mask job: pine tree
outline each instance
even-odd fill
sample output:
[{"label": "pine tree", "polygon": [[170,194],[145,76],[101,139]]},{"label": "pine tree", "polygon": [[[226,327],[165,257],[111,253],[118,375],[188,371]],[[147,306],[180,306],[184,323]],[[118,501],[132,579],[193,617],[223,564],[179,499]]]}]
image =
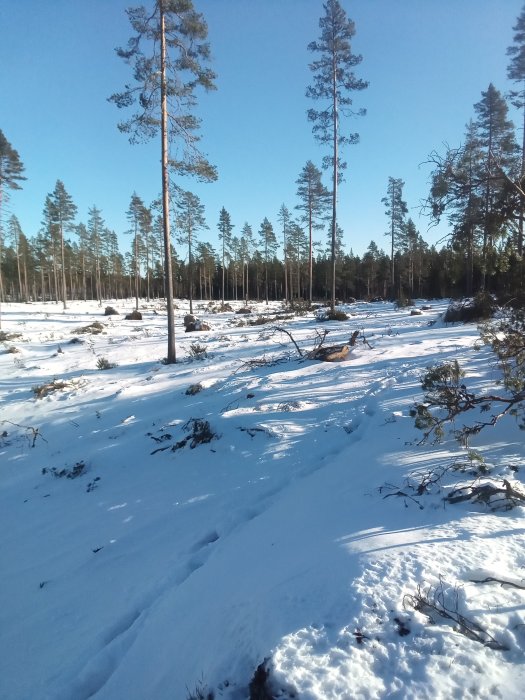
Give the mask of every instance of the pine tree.
[{"label": "pine tree", "polygon": [[24,235],[18,218],[13,214],[8,221],[8,230],[16,260],[18,283],[18,300],[28,301],[27,288],[27,282],[24,286],[22,279],[22,267],[21,262],[23,242]]},{"label": "pine tree", "polygon": [[231,244],[231,239],[232,231],[234,227],[231,221],[230,215],[224,207],[222,207],[220,212],[218,225],[219,233],[219,240],[222,241],[222,283],[221,287],[222,291],[221,297],[223,307],[225,303],[225,281],[226,259],[228,257]]},{"label": "pine tree", "polygon": [[338,0],[327,0],[323,5],[325,14],[319,21],[321,32],[320,40],[309,43],[308,49],[320,57],[309,65],[314,75],[313,84],[307,90],[307,97],[325,102],[326,106],[321,110],[308,109],[308,118],[313,124],[313,134],[320,143],[331,147],[331,156],[325,158],[324,164],[332,168],[332,233],[331,256],[332,273],[331,288],[331,308],[335,309],[336,261],[337,211],[338,185],[341,171],[346,167],[339,154],[339,149],[346,144],[356,144],[359,138],[357,133],[346,135],[340,125],[342,115],[365,115],[363,108],[357,112],[351,109],[353,101],[349,96],[352,92],[366,89],[368,83],[355,77],[353,69],[362,62],[362,56],[352,53],[351,41],[355,33],[355,24],[347,16]]},{"label": "pine tree", "polygon": [[59,241],[60,261],[61,296],[64,310],[67,306],[66,274],[65,265],[64,240],[64,232],[68,230],[73,230],[77,208],[71,197],[67,192],[63,183],[61,180],[57,180],[54,190],[49,196],[51,207],[51,220],[56,226]]},{"label": "pine tree", "polygon": [[395,298],[395,249],[397,244],[403,235],[405,227],[405,217],[408,212],[406,202],[402,199],[404,183],[402,179],[398,178],[389,177],[387,189],[387,196],[381,199],[386,208],[385,213],[389,220],[389,231],[384,234],[391,237],[391,297]]},{"label": "pine tree", "polygon": [[[507,70],[507,77],[516,84],[516,89],[510,92],[510,98],[513,106],[522,111],[522,127],[521,158],[519,174],[519,183],[522,190],[525,182],[525,6],[521,12],[513,29],[515,33],[514,38],[514,44],[507,49],[507,55],[511,57]],[[517,251],[520,257],[523,253],[525,208],[525,194],[519,193],[519,215],[518,228]]]},{"label": "pine tree", "polygon": [[139,305],[140,283],[140,257],[139,252],[140,248],[141,228],[141,222],[143,218],[144,202],[134,191],[131,198],[129,208],[126,214],[127,218],[131,225],[131,229],[126,232],[133,236],[133,250],[132,261],[135,283],[135,308],[138,312]]},{"label": "pine tree", "polygon": [[266,306],[269,302],[268,270],[269,260],[274,256],[277,249],[277,240],[272,225],[266,217],[265,217],[260,227],[259,234],[264,263],[265,275],[265,294]]},{"label": "pine tree", "polygon": [[188,281],[190,308],[190,313],[193,313],[194,274],[193,253],[193,248],[195,244],[197,232],[203,229],[208,229],[204,214],[204,206],[201,202],[198,196],[188,191],[177,188],[177,194],[175,198],[175,202],[177,210],[176,225],[179,232],[178,243],[186,245],[188,252]]},{"label": "pine tree", "polygon": [[287,237],[288,231],[291,221],[291,214],[288,208],[287,208],[283,202],[278,214],[278,220],[282,226],[283,244],[284,266],[284,273],[285,291],[284,298],[286,304],[289,298],[288,291],[288,272],[287,249]]},{"label": "pine tree", "polygon": [[[95,297],[100,304],[102,300],[101,267],[101,263],[105,223],[101,211],[95,205],[88,210],[88,222],[87,227],[89,238],[90,250],[95,269],[92,271],[91,298]],[[94,275],[95,286],[94,295],[93,292],[93,277]]]},{"label": "pine tree", "polygon": [[[128,9],[127,13],[135,34],[128,42],[127,48],[119,48],[116,53],[127,62],[133,62],[135,86],[127,86],[123,92],[112,95],[109,99],[122,109],[138,104],[138,111],[127,121],[119,124],[119,130],[129,134],[132,142],[152,138],[160,132],[161,142],[162,217],[165,255],[164,266],[168,324],[168,347],[166,363],[174,363],[176,359],[170,224],[169,181],[169,168],[180,174],[192,174],[205,181],[216,179],[217,173],[198,148],[200,120],[195,116],[196,97],[195,92],[198,87],[208,90],[214,89],[215,74],[206,65],[211,55],[207,41],[207,26],[202,15],[195,11],[191,0],[155,0],[151,11],[142,6]],[[181,152],[175,157],[169,154],[168,144],[176,140]],[[149,50],[146,54],[142,48],[143,43],[149,43]]]},{"label": "pine tree", "polygon": [[[3,245],[3,210],[5,202],[8,200],[8,190],[16,190],[21,189],[20,182],[26,179],[23,174],[25,168],[18,153],[8,141],[0,129],[0,303],[4,300],[4,295],[2,271]],[[1,313],[0,315],[0,328],[1,326]]]},{"label": "pine tree", "polygon": [[295,208],[302,212],[301,221],[308,227],[309,247],[309,301],[312,302],[313,286],[313,231],[324,227],[323,219],[326,219],[328,210],[330,205],[330,194],[321,181],[322,175],[320,170],[309,160],[304,167],[299,177],[296,181],[298,187],[297,192],[300,202]]},{"label": "pine tree", "polygon": [[491,83],[486,91],[482,93],[482,99],[473,106],[478,116],[475,125],[477,137],[484,156],[484,162],[486,173],[483,196],[484,200],[483,245],[483,287],[487,273],[492,273],[491,264],[494,242],[502,232],[502,219],[498,201],[501,197],[505,184],[505,180],[500,171],[509,173],[516,169],[517,145],[515,141],[513,124],[508,118],[508,107],[500,92]]},{"label": "pine tree", "polygon": [[248,304],[249,292],[249,266],[253,251],[255,246],[254,241],[254,236],[252,228],[246,221],[241,231],[241,245],[243,252],[244,262],[246,270],[245,275],[245,285],[243,293],[245,304]]}]

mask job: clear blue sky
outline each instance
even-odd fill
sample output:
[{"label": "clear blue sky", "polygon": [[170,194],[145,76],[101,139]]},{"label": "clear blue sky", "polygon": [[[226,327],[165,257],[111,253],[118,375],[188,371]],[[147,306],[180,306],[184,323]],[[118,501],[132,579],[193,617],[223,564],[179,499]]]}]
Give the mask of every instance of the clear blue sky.
[{"label": "clear blue sky", "polygon": [[[512,43],[513,27],[524,0],[341,0],[344,8],[357,27],[352,49],[364,57],[355,73],[371,83],[368,89],[355,95],[355,108],[366,107],[367,116],[344,123],[347,130],[360,132],[360,143],[345,150],[347,178],[340,188],[339,216],[346,248],[362,255],[372,239],[387,250],[387,223],[382,202],[389,176],[403,178],[409,211],[426,241],[436,242],[447,228],[427,232],[427,219],[419,217],[419,204],[428,192],[429,167],[420,165],[432,150],[460,144],[474,105],[491,82],[504,93],[511,87],[506,78],[506,48]],[[125,115],[106,99],[131,79],[131,71],[113,50],[126,42],[132,32],[124,8],[141,3],[113,0],[0,0],[0,127],[25,164],[27,180],[22,191],[12,194],[10,205],[28,237],[38,233],[45,198],[60,178],[78,206],[78,222],[87,220],[87,209],[94,204],[101,209],[107,225],[117,232],[126,251],[130,241],[121,235],[127,228],[125,213],[134,190],[149,204],[160,192],[158,142],[133,147],[115,125]],[[268,217],[278,231],[277,213],[283,202],[292,210],[297,203],[295,182],[307,159],[320,166],[325,151],[314,141],[305,111],[314,104],[304,97],[310,80],[308,42],[318,38],[323,0],[195,0],[195,6],[207,19],[218,90],[200,98],[203,149],[219,170],[219,182],[204,185],[190,179],[179,180],[181,186],[198,194],[204,204],[210,230],[200,236],[215,245],[220,207],[228,209],[238,234],[246,220],[257,232],[264,217]]]}]

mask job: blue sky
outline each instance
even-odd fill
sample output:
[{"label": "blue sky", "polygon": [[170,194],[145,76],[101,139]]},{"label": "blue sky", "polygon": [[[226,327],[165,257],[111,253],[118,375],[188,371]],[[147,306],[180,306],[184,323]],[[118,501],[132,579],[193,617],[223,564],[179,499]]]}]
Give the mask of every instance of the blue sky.
[{"label": "blue sky", "polygon": [[[356,75],[370,82],[369,89],[355,94],[355,108],[367,108],[367,116],[344,123],[347,130],[360,132],[360,144],[346,149],[347,177],[340,190],[339,213],[346,249],[362,255],[371,240],[387,250],[387,223],[381,199],[385,194],[389,176],[403,178],[409,212],[426,241],[433,243],[446,233],[446,226],[427,232],[428,221],[419,215],[419,203],[428,193],[429,167],[422,165],[431,151],[459,145],[476,103],[491,81],[502,92],[508,91],[506,49],[512,42],[512,27],[523,6],[522,0],[341,0],[344,8],[357,25],[352,49],[364,56]],[[88,208],[94,204],[101,209],[107,225],[118,233],[124,250],[130,244],[125,213],[134,190],[149,204],[160,192],[159,143],[131,146],[116,125],[125,115],[106,99],[131,79],[131,70],[115,54],[114,47],[124,45],[132,32],[124,8],[138,3],[121,0],[0,0],[0,127],[25,164],[27,180],[22,191],[13,193],[9,205],[28,237],[38,233],[45,198],[60,178],[78,206],[78,221],[86,221]],[[278,228],[277,213],[283,202],[292,210],[297,203],[295,181],[308,159],[320,166],[325,151],[314,141],[305,111],[314,104],[304,96],[310,80],[308,43],[318,37],[323,0],[194,0],[208,22],[214,69],[218,74],[217,91],[199,96],[199,111],[202,117],[202,147],[219,170],[219,182],[203,185],[191,179],[179,179],[179,185],[200,195],[210,230],[200,236],[216,245],[218,216],[222,205],[229,211],[237,234],[247,220],[256,232],[265,216]]]}]

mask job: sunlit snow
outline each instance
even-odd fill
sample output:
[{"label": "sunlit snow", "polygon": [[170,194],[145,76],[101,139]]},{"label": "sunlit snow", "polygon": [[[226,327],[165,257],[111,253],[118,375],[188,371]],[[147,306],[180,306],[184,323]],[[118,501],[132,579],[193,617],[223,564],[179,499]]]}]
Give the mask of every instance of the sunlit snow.
[{"label": "sunlit snow", "polygon": [[[132,302],[110,302],[121,314],[107,317],[95,302],[70,302],[67,311],[52,303],[2,304],[2,331],[11,337],[0,346],[0,699],[10,700],[184,700],[197,690],[213,692],[216,699],[245,700],[256,668],[267,658],[275,697],[305,700],[499,698],[522,698],[525,685],[525,520],[523,508],[500,512],[469,503],[444,505],[445,489],[473,477],[455,472],[426,495],[416,496],[406,485],[415,473],[469,458],[451,437],[438,445],[423,444],[409,411],[422,396],[420,378],[427,366],[458,358],[473,388],[493,385],[500,377],[490,349],[481,345],[475,325],[443,324],[444,302],[424,302],[432,308],[416,316],[386,303],[348,305],[349,321],[319,324],[313,313],[249,326],[246,315],[213,312],[202,302],[196,314],[211,325],[211,331],[184,334],[185,301],[177,302],[177,364],[166,366],[166,317],[162,302],[142,302],[143,321],[124,321]],[[520,481],[523,473],[523,435],[511,418],[479,434],[472,445],[497,477]],[[442,593],[445,602],[508,649],[504,652],[463,634],[454,622],[409,605],[417,590]],[[325,344],[345,343],[356,329],[362,334],[345,362],[327,363],[300,358],[289,337],[276,328],[285,327],[303,350],[313,349],[321,330],[329,330]],[[192,448],[188,429],[193,419],[208,421],[213,438]],[[252,316],[282,312],[281,304],[252,304]],[[78,331],[96,320],[105,326],[97,336]],[[55,381],[57,387],[38,399],[34,390]],[[199,360],[191,345],[206,347]],[[102,357],[114,367],[98,370]]]}]

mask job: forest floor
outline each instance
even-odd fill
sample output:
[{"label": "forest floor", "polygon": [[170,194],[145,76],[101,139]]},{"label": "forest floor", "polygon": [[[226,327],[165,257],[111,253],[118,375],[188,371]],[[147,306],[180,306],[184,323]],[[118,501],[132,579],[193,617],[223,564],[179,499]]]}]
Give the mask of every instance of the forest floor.
[{"label": "forest floor", "polygon": [[[71,302],[66,310],[53,303],[3,304],[0,358],[0,692],[1,700],[177,700],[204,698],[243,700],[251,696],[306,700],[522,698],[525,679],[525,510],[520,506],[507,510],[494,501],[449,503],[444,499],[458,485],[511,483],[519,491],[525,473],[523,435],[511,417],[478,434],[467,451],[448,434],[439,445],[423,444],[409,412],[422,397],[421,378],[428,366],[457,359],[467,372],[466,383],[474,389],[491,387],[501,379],[492,351],[480,342],[476,324],[444,324],[445,302],[416,302],[428,307],[420,316],[385,303],[347,305],[348,321],[320,322],[312,312],[296,317],[278,304],[250,304],[252,314],[217,313],[206,303],[197,303],[196,315],[211,326],[207,332],[183,333],[187,302],[177,302],[177,364],[162,364],[167,348],[166,312],[161,302],[141,302],[142,321],[124,320],[133,303],[111,302],[120,315],[107,316],[95,302]],[[326,332],[325,344],[345,344],[356,330],[359,335],[345,362],[320,362],[303,357]]]}]

